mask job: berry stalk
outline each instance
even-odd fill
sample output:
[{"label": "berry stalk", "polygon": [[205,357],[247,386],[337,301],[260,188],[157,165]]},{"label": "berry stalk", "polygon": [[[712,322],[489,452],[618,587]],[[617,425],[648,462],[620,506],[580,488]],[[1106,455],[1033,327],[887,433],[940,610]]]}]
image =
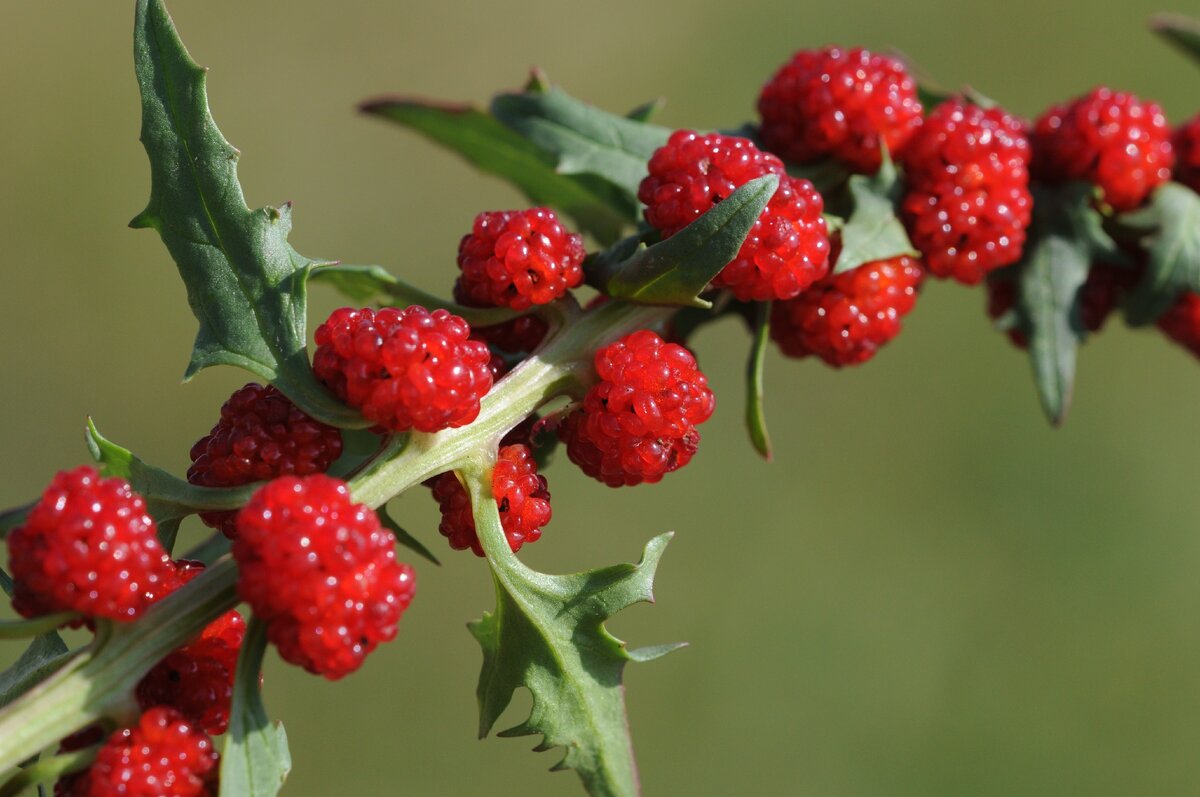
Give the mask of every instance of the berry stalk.
[{"label": "berry stalk", "polygon": [[[96,721],[137,713],[133,693],[140,679],[165,656],[197,635],[206,625],[238,604],[236,564],[228,557],[215,563],[192,583],[153,605],[138,622],[113,625],[107,634],[102,631],[93,644],[65,664],[63,669],[0,712],[0,772],[6,772],[66,735]],[[460,467],[475,469],[490,466],[499,438],[548,401],[563,395],[581,395],[592,379],[592,358],[595,350],[634,330],[657,325],[674,313],[674,308],[610,302],[586,313],[573,308],[542,350],[513,370],[485,397],[478,419],[469,425],[432,434],[418,432],[398,437],[351,483],[355,501],[377,507],[436,473]]]}]

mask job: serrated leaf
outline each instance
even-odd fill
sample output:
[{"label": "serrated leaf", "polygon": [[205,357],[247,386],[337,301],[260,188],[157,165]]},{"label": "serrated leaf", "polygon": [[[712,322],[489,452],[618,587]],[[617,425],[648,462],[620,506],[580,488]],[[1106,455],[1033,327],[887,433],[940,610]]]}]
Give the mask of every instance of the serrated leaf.
[{"label": "serrated leaf", "polygon": [[1018,304],[1020,317],[1029,341],[1029,353],[1043,410],[1054,425],[1061,425],[1070,407],[1073,390],[1077,349],[1087,334],[1081,319],[1080,293],[1094,258],[1112,256],[1117,246],[1104,235],[1099,214],[1092,206],[1093,187],[1076,182],[1056,189],[1042,189],[1035,198],[1035,212],[1024,254],[1018,266]]},{"label": "serrated leaf", "polygon": [[[50,631],[33,639],[29,646],[14,663],[0,674],[0,708],[10,703],[60,668],[69,657],[68,648],[56,631]],[[0,589],[11,598],[13,591],[13,582],[6,572],[0,569]]]},{"label": "serrated leaf", "polygon": [[1144,208],[1119,216],[1120,224],[1146,232],[1143,241],[1147,253],[1145,270],[1141,279],[1126,301],[1125,308],[1126,320],[1132,326],[1141,326],[1154,323],[1178,298],[1182,291],[1200,291],[1200,196],[1189,187],[1171,182],[1157,188]]},{"label": "serrated leaf", "polygon": [[286,241],[291,225],[291,207],[251,209],[246,205],[236,173],[237,151],[223,137],[210,115],[205,88],[205,72],[189,56],[161,0],[138,0],[135,25],[135,67],[142,97],[142,140],[151,164],[151,195],[147,207],[130,223],[132,227],[157,229],[186,286],[190,306],[200,325],[185,379],[212,365],[236,365],[270,381],[313,417],[338,426],[363,427],[368,422],[336,400],[315,380],[308,360],[305,335],[306,275],[318,262],[299,255]]},{"label": "serrated leaf", "polygon": [[103,475],[124,478],[146,501],[148,510],[158,523],[168,522],[201,511],[235,510],[244,505],[259,484],[254,484],[231,488],[210,488],[193,485],[159,468],[148,464],[128,450],[110,441],[99,432],[92,419],[88,417],[86,442],[93,458],[100,466]]},{"label": "serrated leaf", "polygon": [[672,130],[609,113],[576,99],[556,86],[539,91],[498,95],[492,102],[491,113],[499,121],[553,156],[559,173],[572,175],[589,174],[597,176],[622,189],[631,201],[636,201],[638,186],[647,173],[647,162],[655,150],[665,144]]},{"label": "serrated leaf", "polygon": [[648,122],[665,106],[666,102],[665,98],[661,96],[638,106],[626,114],[626,118],[635,121],[644,123]]},{"label": "serrated leaf", "polygon": [[1151,29],[1195,61],[1200,62],[1200,20],[1181,14],[1161,13],[1153,16],[1150,22]]},{"label": "serrated leaf", "polygon": [[385,302],[397,306],[420,305],[430,310],[445,309],[465,319],[472,325],[484,326],[503,323],[522,314],[508,308],[475,308],[463,306],[428,293],[397,278],[382,267],[374,265],[356,265],[330,264],[314,269],[309,276],[309,281],[326,283],[357,303]]},{"label": "serrated leaf", "polygon": [[556,168],[557,157],[502,124],[489,114],[468,105],[455,105],[401,97],[386,97],[366,101],[359,107],[362,111],[402,125],[457,153],[480,170],[508,181],[525,194],[533,203],[557,207],[604,244],[619,238],[621,230],[635,221],[638,207],[625,193],[603,181],[589,176],[560,173]]},{"label": "serrated leaf", "polygon": [[653,600],[652,586],[655,569],[671,534],[666,534],[649,541],[639,565],[620,565],[573,575],[548,575],[526,568],[509,549],[491,491],[489,475],[467,475],[476,526],[493,572],[497,593],[497,610],[468,626],[483,648],[484,660],[477,692],[480,709],[480,735],[485,737],[509,704],[515,689],[524,685],[530,692],[534,703],[529,718],[500,736],[540,735],[544,738],[535,750],[565,747],[565,756],[553,769],[575,769],[592,797],[629,797],[640,792],[623,700],[622,673],[626,662],[650,660],[678,646],[661,646],[632,653],[603,627],[606,620],[619,610],[637,602]]},{"label": "serrated leaf", "polygon": [[435,565],[440,566],[440,562],[427,547],[396,522],[390,515],[385,505],[378,507],[375,511],[382,525],[393,533],[398,543],[421,556]]},{"label": "serrated leaf", "polygon": [[260,677],[267,640],[265,626],[259,618],[253,616],[248,625],[237,664],[229,725],[221,755],[220,778],[220,797],[276,797],[292,767],[290,754],[282,723],[270,723],[261,696]]},{"label": "serrated leaf", "polygon": [[772,450],[766,425],[764,406],[764,385],[763,374],[770,323],[770,302],[763,302],[756,305],[752,346],[746,369],[746,401],[745,422],[752,444],[757,452],[769,462],[773,459]]},{"label": "serrated leaf", "polygon": [[[675,235],[651,246],[638,248],[627,258],[616,263],[600,258],[586,264],[589,282],[611,297],[637,303],[709,308],[710,303],[698,297],[710,282],[737,254],[750,231],[778,187],[778,175],[768,174],[746,183]],[[627,246],[631,238],[616,245]]]},{"label": "serrated leaf", "polygon": [[876,175],[854,175],[847,182],[853,208],[840,231],[841,247],[833,273],[840,274],[868,263],[903,256],[918,257],[919,253],[913,246],[896,212],[902,189],[895,166],[885,150],[882,165]]}]

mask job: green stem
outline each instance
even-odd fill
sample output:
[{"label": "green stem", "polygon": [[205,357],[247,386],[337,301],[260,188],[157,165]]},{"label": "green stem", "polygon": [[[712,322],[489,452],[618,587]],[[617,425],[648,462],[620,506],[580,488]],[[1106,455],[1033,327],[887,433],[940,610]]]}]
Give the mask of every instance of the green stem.
[{"label": "green stem", "polygon": [[[162,658],[194,637],[210,622],[237,604],[235,563],[226,556],[190,584],[156,604],[138,622],[120,626],[74,656],[58,673],[35,687],[0,712],[0,772],[5,772],[72,732],[106,716],[119,721],[134,712],[133,692],[141,678]],[[594,378],[592,360],[595,350],[630,332],[659,325],[671,316],[677,308],[639,305],[613,301],[586,313],[571,308],[559,329],[545,345],[501,380],[482,402],[479,417],[469,425],[432,434],[416,433],[398,438],[350,482],[355,499],[375,508],[434,474],[461,467],[487,467],[498,439],[545,403],[561,395],[581,395]]]},{"label": "green stem", "polygon": [[35,637],[55,630],[79,616],[73,612],[64,612],[37,617],[26,620],[0,622],[0,639],[18,639]]},{"label": "green stem", "polygon": [[197,635],[210,621],[237,605],[236,567],[231,559],[221,560],[188,585],[153,606],[138,622],[114,627],[109,635],[102,634],[57,673],[31,690],[0,712],[0,772],[5,772],[67,735],[106,716],[120,719],[135,711],[132,694],[138,682],[162,658]]},{"label": "green stem", "polygon": [[17,797],[33,786],[51,782],[66,774],[79,771],[90,765],[96,756],[100,746],[93,746],[85,749],[62,754],[33,763],[14,774],[0,789],[0,797]]}]

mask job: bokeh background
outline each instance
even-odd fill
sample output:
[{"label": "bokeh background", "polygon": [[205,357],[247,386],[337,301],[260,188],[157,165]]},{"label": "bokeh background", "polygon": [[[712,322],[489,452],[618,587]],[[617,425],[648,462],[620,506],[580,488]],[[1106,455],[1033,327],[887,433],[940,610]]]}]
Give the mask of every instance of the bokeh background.
[{"label": "bokeh background", "polygon": [[[697,460],[659,485],[612,491],[584,478],[562,458],[550,472],[556,519],[524,558],[539,568],[565,571],[636,558],[645,540],[668,528],[679,532],[662,564],[655,607],[636,606],[611,625],[634,645],[689,639],[690,649],[627,671],[629,709],[647,795],[1192,795],[1200,793],[1200,492],[1196,487],[1200,364],[1152,330],[1132,333],[1115,320],[1081,352],[1075,408],[1065,428],[1051,431],[1039,413],[1026,360],[988,326],[981,290],[931,283],[898,340],[871,364],[842,372],[769,354],[768,410],[778,458],[768,466],[754,456],[740,427],[746,334],[733,322],[704,329],[695,345],[720,399]],[[477,211],[521,205],[519,195],[413,135],[355,113],[357,100],[393,91],[483,103],[537,65],[576,95],[618,112],[661,94],[670,100],[659,120],[671,126],[727,127],[751,117],[758,87],[794,49],[837,43],[904,50],[947,85],[970,83],[1025,116],[1103,82],[1161,100],[1174,122],[1200,107],[1200,71],[1144,31],[1155,2],[904,2],[529,2],[507,4],[175,0],[170,6],[195,58],[212,69],[209,87],[217,123],[242,152],[241,179],[252,205],[295,201],[294,245],[305,255],[384,265],[432,291],[449,289],[457,241]],[[195,326],[173,267],[155,234],[125,228],[149,195],[131,60],[132,3],[56,3],[0,2],[0,240],[3,250],[0,505],[28,501],[56,470],[84,462],[83,417],[150,461],[182,473],[190,444],[213,424],[220,402],[246,378],[233,370],[211,370],[180,384]],[[474,684],[481,656],[463,624],[493,605],[492,586],[482,561],[446,551],[441,569],[419,563],[419,593],[398,637],[345,682],[329,684],[268,658],[265,699],[290,732],[295,768],[286,795],[565,795],[581,793],[574,774],[545,774],[557,753],[529,754],[533,739],[475,741]],[[442,553],[433,501],[421,490],[394,503],[399,520]],[[338,301],[322,287],[313,295],[313,327]],[[515,725],[529,701],[522,697],[504,719]]]}]

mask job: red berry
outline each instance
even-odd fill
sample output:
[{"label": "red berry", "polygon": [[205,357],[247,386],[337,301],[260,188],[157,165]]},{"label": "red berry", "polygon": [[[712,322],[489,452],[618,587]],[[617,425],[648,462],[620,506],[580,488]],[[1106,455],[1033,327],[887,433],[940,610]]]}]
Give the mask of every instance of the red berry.
[{"label": "red berry", "polygon": [[829,276],[795,299],[773,304],[770,334],[785,355],[797,358],[815,355],[834,367],[863,363],[872,358],[880,347],[898,335],[901,329],[901,319],[913,308],[923,276],[919,261],[904,256],[868,263],[846,272]]},{"label": "red berry", "polygon": [[[145,710],[157,705],[169,705],[206,732],[215,735],[224,733],[228,725],[237,660],[245,632],[245,624],[239,612],[231,610],[205,627],[199,637],[174,651],[149,671],[136,688],[139,705]],[[200,562],[181,561],[175,563],[179,573],[177,583],[180,588],[204,570]]]},{"label": "red berry", "polygon": [[1169,127],[1161,107],[1154,102],[1144,102],[1131,94],[1101,87],[1069,103],[1052,107],[1038,119],[1033,136],[1034,154],[1033,169],[1037,177],[1048,182],[1083,180],[1091,182],[1103,189],[1105,201],[1116,210],[1127,210],[1140,206],[1153,189],[1170,178],[1174,159]]},{"label": "red berry", "polygon": [[1188,291],[1183,293],[1176,301],[1159,319],[1158,326],[1170,339],[1187,349],[1195,356],[1200,357],[1200,294]]},{"label": "red berry", "polygon": [[233,542],[233,555],[240,569],[239,594],[267,625],[267,635],[283,659],[334,681],[356,670],[376,646],[395,637],[399,620],[414,595],[414,574],[410,567],[395,560],[395,539],[369,507],[352,503],[347,485],[322,473],[304,477],[284,476],[260,488],[238,515],[238,535]]},{"label": "red berry", "polygon": [[936,276],[952,278],[966,284],[978,284],[989,271],[1014,263],[1020,258],[1032,212],[1028,167],[1030,149],[1021,122],[998,108],[986,109],[954,100],[939,105],[910,142],[904,161],[909,187],[903,202],[903,216],[914,245],[922,252],[927,269]]},{"label": "red berry", "polygon": [[[193,446],[190,452],[192,464],[187,473],[189,483],[207,487],[230,487],[268,480],[284,475],[306,475],[327,470],[342,452],[342,438],[339,430],[311,418],[274,387],[250,383],[235,392],[221,408],[220,419],[210,432]],[[200,520],[231,538],[235,532],[236,511],[200,513]]]},{"label": "red berry", "polygon": [[560,438],[566,443],[568,455],[587,474],[613,487],[660,481],[665,474],[686,465],[696,451],[700,436],[695,426],[709,419],[716,405],[714,397],[692,354],[681,345],[665,343],[656,333],[642,329],[598,350],[594,359],[599,381],[587,392],[581,409],[568,415],[559,429]]},{"label": "red berry", "polygon": [[[516,444],[500,447],[492,479],[492,491],[498,506],[502,526],[511,550],[515,553],[526,543],[536,542],[541,537],[541,530],[551,519],[550,495],[545,477],[539,475],[532,451],[527,445]],[[478,557],[485,555],[477,534],[468,493],[453,472],[446,472],[431,480],[433,495],[440,505],[442,516],[439,530],[455,550],[471,549]]]},{"label": "red berry", "polygon": [[1175,132],[1172,141],[1177,160],[1173,178],[1196,191],[1200,193],[1200,113],[1179,127]]},{"label": "red berry", "polygon": [[864,49],[830,47],[819,50],[800,50],[764,86],[757,103],[762,120],[761,135],[765,147],[786,160],[801,163],[831,155],[857,173],[874,173],[880,168],[882,144],[894,155],[900,153],[921,123],[922,106],[917,98],[916,83],[897,59],[874,54]]},{"label": "red berry", "polygon": [[25,617],[67,611],[119,621],[133,620],[164,591],[164,584],[172,576],[170,557],[158,541],[156,524],[147,511],[144,500],[121,478],[101,478],[94,467],[84,466],[58,473],[21,525],[8,536],[9,560],[15,585],[14,608]]},{"label": "red berry", "polygon": [[495,306],[523,310],[554,301],[582,283],[583,278],[582,263],[585,253],[581,236],[566,231],[552,209],[535,208],[529,210],[480,213],[475,219],[472,232],[461,239],[458,255],[458,265],[462,272],[458,282],[458,291],[467,298],[469,306]]},{"label": "red berry", "polygon": [[60,783],[55,793],[61,797],[207,797],[215,794],[218,756],[208,735],[193,726],[173,708],[156,707],[144,712],[136,726],[113,733],[100,749],[90,769],[71,778],[69,783]]},{"label": "red berry", "polygon": [[315,332],[317,347],[313,364],[316,376],[340,398],[361,411],[367,419],[390,430],[432,432],[468,424],[478,415],[480,400],[493,385],[488,367],[490,356],[486,344],[469,338],[471,330],[464,320],[440,308],[432,312],[415,305],[404,309],[384,308],[377,311],[343,308],[335,311]]},{"label": "red berry", "polygon": [[711,282],[714,288],[728,288],[742,301],[792,298],[826,273],[828,266],[829,240],[823,212],[823,199],[810,182],[787,176],[778,157],[760,151],[747,139],[681,130],[673,133],[666,145],[655,151],[648,164],[649,175],[640,183],[638,198],[646,205],[646,221],[668,239],[750,180],[768,174],[780,175],[779,187],[750,232],[734,260]]}]

